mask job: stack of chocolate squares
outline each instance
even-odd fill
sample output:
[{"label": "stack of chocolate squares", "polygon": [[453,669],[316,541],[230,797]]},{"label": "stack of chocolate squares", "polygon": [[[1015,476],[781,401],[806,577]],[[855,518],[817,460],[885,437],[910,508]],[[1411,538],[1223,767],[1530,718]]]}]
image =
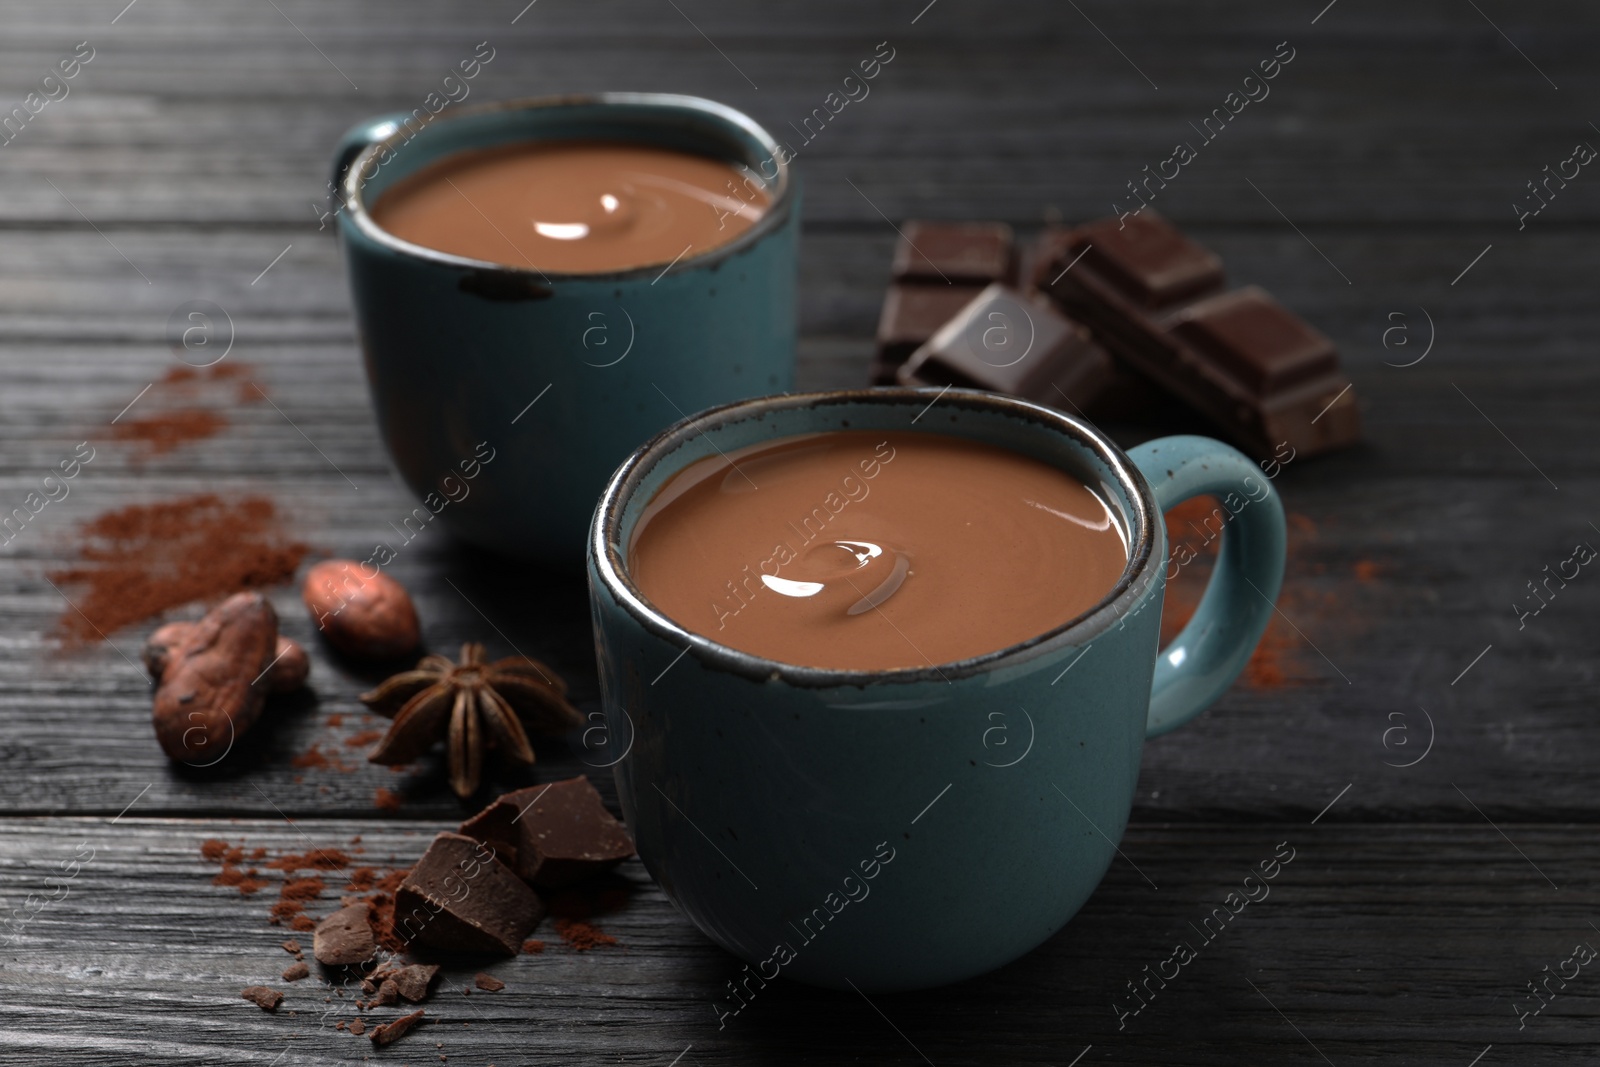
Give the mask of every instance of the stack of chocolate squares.
[{"label": "stack of chocolate squares", "polygon": [[1136,216],[1047,231],[1028,252],[1021,272],[1011,230],[1001,223],[906,223],[879,325],[874,384],[983,387],[1097,418],[1125,404],[1141,387],[1157,389],[1208,419],[1222,435],[1256,458],[1270,458],[1286,444],[1298,455],[1312,455],[1353,444],[1361,434],[1356,399],[1331,341],[1255,286],[1227,291],[1221,260],[1148,208]]}]

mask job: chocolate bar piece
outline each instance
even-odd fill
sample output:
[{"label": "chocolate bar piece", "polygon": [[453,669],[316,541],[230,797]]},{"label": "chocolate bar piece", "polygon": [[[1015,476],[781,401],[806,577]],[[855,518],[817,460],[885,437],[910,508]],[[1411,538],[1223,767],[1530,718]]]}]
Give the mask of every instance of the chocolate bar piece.
[{"label": "chocolate bar piece", "polygon": [[1015,244],[1010,226],[997,222],[943,222],[911,220],[903,224],[893,263],[893,280],[884,302],[877,333],[877,356],[872,373],[873,384],[894,384],[897,368],[989,283],[1014,281],[1016,270]]},{"label": "chocolate bar piece", "polygon": [[1032,279],[1069,314],[1088,325],[1098,341],[1160,387],[1212,420],[1235,443],[1258,458],[1269,458],[1286,443],[1305,456],[1350,444],[1360,436],[1358,409],[1331,342],[1255,287],[1225,294],[1221,261],[1147,208],[1133,218],[1104,220],[1053,236],[1047,254],[1041,256]]},{"label": "chocolate bar piece", "polygon": [[1113,378],[1112,360],[1083,326],[1064,316],[1046,302],[996,283],[986,288],[920,348],[898,373],[897,380],[903,385],[975,387],[1006,393],[1058,407],[1083,408],[1094,403]]},{"label": "chocolate bar piece", "polygon": [[544,913],[543,905],[529,887],[479,842],[470,837],[440,832],[396,892],[394,931],[409,943],[458,952],[485,952],[516,955],[524,938]]},{"label": "chocolate bar piece", "polygon": [[912,354],[982,290],[981,285],[901,284],[890,285],[884,302],[877,333],[877,355],[872,374],[872,384],[894,384],[896,371]]},{"label": "chocolate bar piece", "polygon": [[633,844],[623,826],[606,809],[597,791],[585,776],[528,788],[504,795],[479,814],[461,825],[462,833],[486,841],[527,883],[544,888],[561,888],[603,873],[635,853]]},{"label": "chocolate bar piece", "polygon": [[945,284],[1007,282],[1013,280],[1015,254],[1012,230],[1007,224],[996,222],[945,222],[909,220],[900,228],[902,239],[897,246],[893,263],[893,276],[896,281],[916,281]]}]

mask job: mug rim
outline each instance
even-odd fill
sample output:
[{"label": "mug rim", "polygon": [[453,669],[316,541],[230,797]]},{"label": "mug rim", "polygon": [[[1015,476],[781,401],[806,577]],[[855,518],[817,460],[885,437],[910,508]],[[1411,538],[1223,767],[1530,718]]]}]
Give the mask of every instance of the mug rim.
[{"label": "mug rim", "polygon": [[558,94],[479,103],[436,116],[412,137],[440,122],[452,122],[492,113],[603,105],[634,105],[666,113],[688,110],[723,122],[754,139],[777,168],[776,177],[767,180],[772,199],[762,217],[734,240],[672,262],[664,271],[658,263],[601,272],[567,272],[517,266],[458,255],[409,242],[380,227],[373,218],[364,197],[364,183],[360,177],[373,157],[386,150],[393,151],[406,128],[399,122],[389,135],[368,144],[353,158],[339,181],[345,216],[367,238],[395,252],[446,266],[477,271],[493,271],[548,280],[622,281],[658,271],[662,274],[720,261],[745,250],[782,225],[792,208],[794,183],[789,162],[779,156],[787,152],[759,123],[736,108],[694,95],[648,92],[604,92],[585,94]]},{"label": "mug rim", "polygon": [[[1122,449],[1090,423],[1044,405],[979,389],[949,388],[873,387],[778,394],[744,399],[702,410],[678,421],[635,449],[606,483],[591,524],[588,559],[610,594],[647,632],[690,651],[710,666],[758,681],[780,681],[803,688],[860,687],[890,683],[949,682],[986,673],[1009,660],[1017,660],[1055,644],[1081,645],[1126,615],[1126,602],[1145,594],[1156,537],[1153,521],[1161,514],[1147,479]],[[947,406],[1016,416],[1043,429],[1065,434],[1089,448],[1117,478],[1132,506],[1128,561],[1117,582],[1091,607],[1045,632],[983,654],[944,663],[902,668],[842,669],[797,665],[739,650],[682,626],[646,599],[629,572],[618,535],[622,514],[645,476],[677,448],[701,434],[774,411],[851,404],[926,406],[931,396]]]}]

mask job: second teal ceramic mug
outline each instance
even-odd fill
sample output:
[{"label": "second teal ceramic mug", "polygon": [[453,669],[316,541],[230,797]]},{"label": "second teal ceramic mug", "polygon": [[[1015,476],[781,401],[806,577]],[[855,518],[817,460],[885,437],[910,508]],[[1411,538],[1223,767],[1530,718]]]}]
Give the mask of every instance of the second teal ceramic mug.
[{"label": "second teal ceramic mug", "polygon": [[[608,475],[639,442],[700,407],[791,387],[794,364],[798,189],[781,147],[755,121],[724,105],[690,96],[610,93],[513,101],[447,110],[419,122],[411,112],[377,117],[348,131],[333,160],[340,198],[338,224],[371,393],[381,434],[399,472],[422,504],[392,524],[407,539],[434,518],[460,537],[509,554],[575,563],[581,558],[589,516]],[[408,243],[376,225],[369,208],[396,181],[453,154],[517,141],[610,140],[666,147],[726,159],[766,186],[772,202],[762,218],[732,242],[665,264],[606,273],[564,274],[479,261]]]},{"label": "second teal ceramic mug", "polygon": [[[983,973],[1027,953],[1062,927],[1088,898],[1109,866],[1131,809],[1144,741],[1194,718],[1227,689],[1248,659],[1273,611],[1285,560],[1285,519],[1276,491],[1255,464],[1230,446],[1201,437],[1166,437],[1124,453],[1093,426],[1052,409],[981,391],[874,390],[765,397],[712,409],[668,429],[634,453],[613,476],[595,514],[589,548],[590,586],[602,690],[621,802],[643,862],[670,897],[703,932],[748,963],[717,1010],[723,1016],[778,975],[818,985],[873,991],[937,986]],[[687,631],[646,602],[628,574],[629,543],[645,505],[670,477],[695,461],[779,437],[838,429],[918,430],[960,436],[1010,448],[1072,473],[1100,494],[1118,515],[1130,547],[1129,563],[1115,587],[1084,615],[1019,645],[936,668],[846,672],[788,665],[743,653]],[[1213,494],[1229,514],[1212,580],[1192,620],[1158,656],[1159,625],[1168,564],[1163,511],[1199,494]]]}]

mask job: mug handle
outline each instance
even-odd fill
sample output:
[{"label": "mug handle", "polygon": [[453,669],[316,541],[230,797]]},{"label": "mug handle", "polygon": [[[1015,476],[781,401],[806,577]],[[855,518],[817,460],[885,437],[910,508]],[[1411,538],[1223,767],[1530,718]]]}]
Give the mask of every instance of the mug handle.
[{"label": "mug handle", "polygon": [[1221,546],[1213,574],[1192,619],[1156,659],[1146,737],[1160,736],[1197,716],[1227,690],[1245,666],[1271,618],[1282,582],[1286,555],[1286,527],[1282,503],[1270,480],[1255,463],[1233,447],[1205,437],[1185,435],[1157,439],[1129,450],[1128,455],[1149,481],[1161,513],[1200,494],[1216,496],[1223,517]]}]

